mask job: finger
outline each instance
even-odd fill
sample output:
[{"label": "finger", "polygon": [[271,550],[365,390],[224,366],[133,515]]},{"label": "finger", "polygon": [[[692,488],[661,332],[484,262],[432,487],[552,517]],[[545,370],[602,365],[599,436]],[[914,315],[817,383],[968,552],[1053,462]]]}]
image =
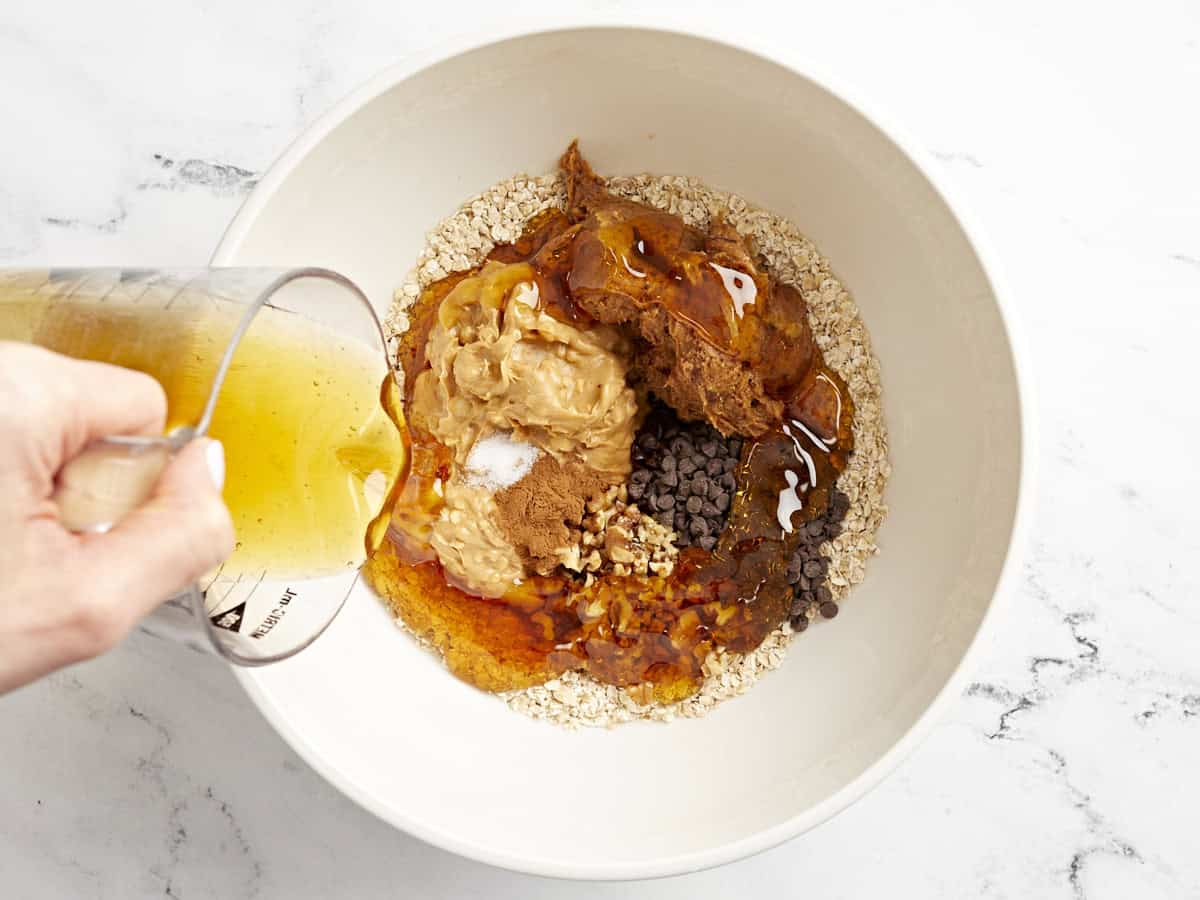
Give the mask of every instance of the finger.
[{"label": "finger", "polygon": [[144,373],[101,362],[67,359],[70,378],[66,404],[59,413],[65,417],[63,460],[71,458],[92,441],[109,435],[162,434],[167,411],[166,395],[158,381]]},{"label": "finger", "polygon": [[90,574],[97,602],[105,606],[102,615],[120,635],[145,614],[219,564],[233,549],[234,535],[231,519],[219,492],[225,471],[221,443],[206,438],[188,444],[166,467],[149,501],[126,516],[108,534],[89,536],[84,542],[85,567]]},{"label": "finger", "polygon": [[14,458],[23,480],[36,487],[39,496],[48,491],[56,471],[91,441],[110,434],[161,434],[166,412],[166,400],[162,387],[148,375],[108,364],[76,360],[34,346],[5,344],[0,359],[0,387],[7,399],[2,411],[7,453]]}]

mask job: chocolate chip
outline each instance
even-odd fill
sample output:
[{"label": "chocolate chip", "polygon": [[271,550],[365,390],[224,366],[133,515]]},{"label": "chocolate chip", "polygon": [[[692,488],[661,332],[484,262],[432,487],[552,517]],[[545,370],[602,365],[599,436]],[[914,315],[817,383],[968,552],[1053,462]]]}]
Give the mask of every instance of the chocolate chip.
[{"label": "chocolate chip", "polygon": [[674,517],[672,512],[668,510],[664,510],[655,513],[654,517],[659,523],[668,528],[672,527],[674,521]]},{"label": "chocolate chip", "polygon": [[810,578],[799,573],[797,578],[794,582],[800,590],[806,591],[812,589],[812,583]]},{"label": "chocolate chip", "polygon": [[824,573],[821,565],[816,559],[811,559],[805,563],[802,570],[804,575],[811,579],[821,577]]},{"label": "chocolate chip", "polygon": [[815,537],[821,536],[825,533],[826,527],[826,523],[823,517],[819,517],[807,523],[806,530],[809,535]]},{"label": "chocolate chip", "polygon": [[799,632],[805,631],[809,625],[809,619],[803,614],[792,617],[791,624],[794,631]]},{"label": "chocolate chip", "polygon": [[832,593],[829,587],[825,584],[821,584],[816,588],[815,595],[817,602],[824,604],[832,602]]},{"label": "chocolate chip", "polygon": [[822,617],[829,619],[835,618],[839,612],[839,608],[837,604],[831,601],[820,604],[819,610]]},{"label": "chocolate chip", "polygon": [[[631,457],[633,472],[627,485],[630,499],[638,503],[644,512],[664,522],[669,513],[679,547],[698,546],[707,549],[715,549],[725,528],[737,486],[736,471],[740,439],[725,437],[706,423],[683,423],[667,408],[660,405],[651,410],[634,442]],[[801,577],[803,564],[814,554],[807,552],[796,558],[792,579]]]}]

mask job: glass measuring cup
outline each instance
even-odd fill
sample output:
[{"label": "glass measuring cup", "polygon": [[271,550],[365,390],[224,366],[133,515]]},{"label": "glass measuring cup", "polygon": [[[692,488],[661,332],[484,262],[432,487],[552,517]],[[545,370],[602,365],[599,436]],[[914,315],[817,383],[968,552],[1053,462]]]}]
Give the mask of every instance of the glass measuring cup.
[{"label": "glass measuring cup", "polygon": [[381,325],[367,298],[348,279],[326,269],[234,269],[190,270],[0,270],[0,338],[30,342],[67,355],[113,363],[149,373],[160,381],[168,397],[167,433],[160,437],[115,436],[92,444],[59,474],[57,499],[63,523],[76,531],[103,531],[144,500],[171,454],[193,438],[209,434],[225,443],[227,463],[225,498],[233,514],[238,546],[227,562],[181,595],[170,598],[143,622],[146,630],[215,652],[238,665],[259,665],[288,657],[316,639],[337,615],[355,581],[368,549],[366,535],[405,459],[400,432],[379,401],[397,397]]}]

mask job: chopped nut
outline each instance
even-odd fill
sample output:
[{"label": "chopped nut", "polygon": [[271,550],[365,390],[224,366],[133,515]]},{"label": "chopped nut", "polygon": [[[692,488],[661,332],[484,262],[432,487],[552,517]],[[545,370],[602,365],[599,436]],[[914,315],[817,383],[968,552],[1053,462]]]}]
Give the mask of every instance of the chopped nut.
[{"label": "chopped nut", "polygon": [[618,540],[612,540],[606,544],[606,550],[610,559],[615,563],[629,563],[634,562],[635,557],[625,542]]}]

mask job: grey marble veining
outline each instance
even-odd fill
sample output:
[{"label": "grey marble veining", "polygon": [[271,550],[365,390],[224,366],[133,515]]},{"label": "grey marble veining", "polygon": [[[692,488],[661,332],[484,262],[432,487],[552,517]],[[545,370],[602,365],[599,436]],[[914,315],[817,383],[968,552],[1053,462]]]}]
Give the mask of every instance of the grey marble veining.
[{"label": "grey marble veining", "polygon": [[[1005,600],[994,634],[965,694],[925,744],[882,786],[823,828],[756,858],[709,872],[636,886],[567,884],[504,873],[430,848],[373,819],[312,773],[269,728],[224,668],[140,634],[111,654],[0,700],[0,883],[5,897],[624,897],[674,898],[715,896],[1085,898],[1200,897],[1200,848],[1194,807],[1200,794],[1200,490],[1195,339],[1200,330],[1200,127],[1194,114],[1200,90],[1200,7],[1158,0],[1128,10],[1093,4],[946,2],[924,5],[865,1],[822,5],[740,5],[797,55],[851,83],[927,147],[989,233],[1021,315],[1034,363],[1040,436],[1037,508],[1021,584]],[[90,6],[59,0],[0,9],[0,264],[203,264],[244,197],[290,139],[346,91],[388,63],[495,12],[483,3],[410,8],[370,1],[175,4],[130,0]],[[688,3],[689,15],[728,15],[727,3]],[[585,5],[599,15],[636,9],[630,2]]]}]

